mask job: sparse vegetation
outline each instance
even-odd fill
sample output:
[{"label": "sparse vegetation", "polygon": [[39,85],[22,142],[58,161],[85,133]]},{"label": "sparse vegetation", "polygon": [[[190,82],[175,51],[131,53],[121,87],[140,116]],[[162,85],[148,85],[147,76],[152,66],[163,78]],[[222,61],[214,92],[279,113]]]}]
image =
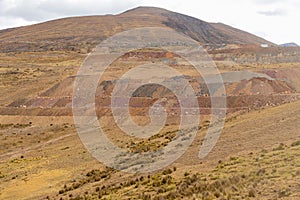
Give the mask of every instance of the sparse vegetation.
[{"label": "sparse vegetation", "polygon": [[[205,46],[216,63],[221,73],[226,73],[224,77],[229,76],[230,81],[225,83],[227,94],[222,94],[227,100],[227,117],[223,132],[212,152],[203,160],[198,159],[197,154],[211,121],[211,103],[210,92],[199,75],[188,62],[179,56],[156,47],[136,50],[127,53],[117,60],[105,71],[103,79],[99,83],[95,99],[99,121],[108,137],[114,144],[137,154],[158,150],[166,146],[177,136],[181,112],[177,100],[172,91],[159,86],[143,87],[136,91],[130,101],[130,114],[138,124],[145,125],[149,122],[148,115],[149,108],[156,100],[166,107],[168,114],[166,125],[161,132],[146,139],[138,139],[122,133],[114,123],[109,109],[112,92],[117,79],[135,66],[147,64],[151,61],[157,64],[168,64],[183,75],[188,80],[198,97],[202,123],[198,125],[199,132],[187,152],[172,165],[160,171],[149,174],[130,174],[106,168],[89,154],[81,142],[76,132],[72,115],[72,98],[74,81],[79,68],[86,56],[100,41],[119,31],[142,25],[160,26],[164,25],[182,30],[187,34],[202,40],[200,27],[193,27],[194,19],[166,12],[152,16],[151,21],[143,17],[131,21],[129,12],[119,20],[101,20],[96,16],[88,19],[80,18],[54,21],[49,30],[45,24],[18,29],[6,30],[0,33],[3,37],[0,48],[0,179],[0,199],[35,199],[39,198],[54,199],[106,199],[141,199],[145,200],[184,199],[222,200],[253,199],[294,199],[299,196],[300,156],[299,126],[296,122],[300,117],[300,106],[299,59],[300,55],[295,49],[269,48],[261,48],[254,45],[227,44],[228,36],[224,42],[223,35],[214,31],[228,29],[222,25],[214,25],[211,32],[204,35],[215,40],[214,44]],[[245,72],[247,79],[232,82],[239,72]],[[261,39],[251,37],[240,38],[261,43]],[[116,27],[109,27],[110,22],[115,23]],[[287,62],[288,58],[292,58],[294,62]],[[256,77],[258,73],[267,77]],[[240,63],[232,65],[233,60]],[[173,77],[177,84],[178,77]],[[113,16],[105,16],[109,19]]]},{"label": "sparse vegetation", "polygon": [[295,141],[297,142],[293,142],[291,145],[292,147],[299,146],[300,145],[300,141]]},{"label": "sparse vegetation", "polygon": [[[127,198],[154,199],[152,200],[166,199],[189,199],[193,198],[208,199],[255,199],[267,195],[269,184],[276,180],[276,184],[281,187],[283,183],[287,181],[283,176],[279,180],[277,174],[284,173],[291,174],[298,169],[293,168],[293,163],[295,164],[298,160],[292,160],[291,163],[283,165],[270,173],[265,167],[270,166],[276,166],[279,162],[284,162],[283,158],[287,156],[299,156],[299,148],[293,149],[286,147],[279,153],[274,154],[273,151],[264,150],[265,153],[264,160],[258,164],[250,158],[244,157],[238,159],[242,162],[236,162],[237,158],[229,158],[228,160],[218,164],[217,168],[206,174],[194,173],[185,172],[182,176],[175,178],[170,174],[175,171],[170,168],[164,170],[160,173],[145,177],[143,176],[123,182],[116,185],[114,184],[103,186],[102,188],[98,187],[91,193],[78,196],[77,199],[91,198],[102,199],[107,199],[111,198],[116,199],[122,198],[125,193]],[[268,194],[270,198],[281,198],[290,196],[292,192],[291,187],[295,191],[297,183],[289,178],[290,184],[289,188],[280,188],[277,193],[272,193]],[[126,194],[130,189],[130,194]],[[232,172],[233,167],[236,171]]]}]

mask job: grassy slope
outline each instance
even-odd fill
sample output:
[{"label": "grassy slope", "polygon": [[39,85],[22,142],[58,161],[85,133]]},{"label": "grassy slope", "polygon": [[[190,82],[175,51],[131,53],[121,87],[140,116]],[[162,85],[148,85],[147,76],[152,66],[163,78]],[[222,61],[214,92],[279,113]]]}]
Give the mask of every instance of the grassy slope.
[{"label": "grassy slope", "polygon": [[[168,176],[169,172],[152,174],[148,180],[147,174],[142,181],[135,181],[140,177],[113,171],[104,167],[88,154],[79,140],[73,127],[71,118],[44,117],[44,119],[33,117],[7,117],[3,115],[0,119],[2,123],[0,134],[2,144],[5,148],[1,150],[0,177],[0,199],[29,199],[48,196],[57,199],[61,197],[92,195],[103,196],[107,193],[115,198],[141,195],[141,191],[145,191],[145,198],[149,193],[152,197],[165,196],[171,193],[177,196],[183,196],[189,199],[194,192],[197,196],[206,195],[208,199],[215,199],[211,196],[244,198],[255,195],[256,199],[284,197],[288,199],[297,199],[299,195],[299,147],[291,147],[291,143],[300,139],[298,123],[294,123],[300,118],[300,101],[260,111],[255,111],[232,118],[227,122],[222,136],[212,153],[205,160],[197,161],[197,153],[202,133],[187,153],[170,167],[172,172],[174,166],[177,170]],[[195,192],[190,186],[199,187]],[[219,186],[220,182],[224,182],[225,186]],[[12,123],[14,125],[2,125]],[[31,120],[32,125],[28,125]]]}]

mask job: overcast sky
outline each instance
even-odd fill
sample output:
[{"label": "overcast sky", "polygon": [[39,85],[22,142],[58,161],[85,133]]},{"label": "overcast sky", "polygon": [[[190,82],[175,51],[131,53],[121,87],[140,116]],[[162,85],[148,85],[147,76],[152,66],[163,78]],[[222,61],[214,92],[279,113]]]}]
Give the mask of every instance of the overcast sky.
[{"label": "overcast sky", "polygon": [[297,42],[300,46],[300,30],[297,19],[300,19],[300,0],[188,0],[184,1],[180,0],[0,0],[0,29],[27,25],[54,19],[71,16],[92,15],[115,14],[119,13],[138,6],[152,6],[165,8],[169,10],[178,12],[192,16],[210,22],[221,22],[249,32],[265,38],[275,43],[280,44],[290,42]]}]

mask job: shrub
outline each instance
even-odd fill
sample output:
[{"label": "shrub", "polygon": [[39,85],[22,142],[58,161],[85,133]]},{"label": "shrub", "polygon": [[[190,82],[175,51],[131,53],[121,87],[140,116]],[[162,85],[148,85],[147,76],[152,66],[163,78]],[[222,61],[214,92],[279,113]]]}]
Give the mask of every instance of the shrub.
[{"label": "shrub", "polygon": [[252,187],[249,191],[248,196],[251,197],[255,197],[255,191]]},{"label": "shrub", "polygon": [[164,170],[162,174],[165,175],[171,174],[172,172],[172,170],[171,169],[168,169]]},{"label": "shrub", "polygon": [[185,172],[184,175],[185,177],[189,176],[189,172]]},{"label": "shrub", "polygon": [[293,142],[291,145],[292,147],[299,146],[300,145],[300,141],[295,141],[297,142]]},{"label": "shrub", "polygon": [[277,151],[284,150],[284,144],[281,143],[278,147],[274,148],[273,151]]}]

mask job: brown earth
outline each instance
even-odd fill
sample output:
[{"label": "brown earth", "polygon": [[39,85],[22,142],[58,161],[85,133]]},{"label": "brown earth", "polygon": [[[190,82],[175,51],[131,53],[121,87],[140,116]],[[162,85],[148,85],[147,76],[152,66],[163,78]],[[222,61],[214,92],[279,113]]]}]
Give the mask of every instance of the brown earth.
[{"label": "brown earth", "polygon": [[[183,15],[156,8],[139,8],[117,15],[68,18],[25,27],[0,31],[0,124],[0,199],[238,199],[299,199],[300,178],[299,153],[300,136],[299,131],[300,108],[299,95],[299,49],[278,47],[262,48],[258,46],[262,43],[272,44],[260,38],[221,24],[211,24]],[[202,112],[198,135],[186,153],[168,168],[149,174],[129,174],[108,168],[94,159],[87,151],[77,135],[72,115],[71,105],[74,80],[78,69],[89,51],[102,40],[120,31],[143,26],[167,26],[191,36],[204,45],[208,43],[209,52],[216,62],[225,82],[228,111],[224,130],[215,148],[205,159],[200,160],[197,155],[210,121],[210,95],[201,76],[180,58],[172,53],[159,50],[142,50],[129,53],[112,64],[99,84],[96,99],[99,121],[108,137],[117,145],[134,152],[142,152],[158,149],[168,144],[178,130],[178,113],[171,116],[165,128],[158,134],[147,140],[133,138],[121,132],[114,122],[109,108],[111,92],[117,79],[134,66],[151,62],[169,64],[184,75],[190,82],[197,95]],[[135,122],[145,126],[149,120],[147,113],[154,101],[159,100],[173,112],[179,109],[177,102],[172,93],[164,88],[151,86],[136,91],[131,101],[130,112]]]},{"label": "brown earth", "polygon": [[78,51],[84,53],[88,52],[103,40],[108,37],[122,31],[129,30],[133,28],[148,27],[169,27],[187,35],[204,45],[241,44],[268,44],[273,45],[272,43],[253,35],[222,24],[213,24],[191,17],[159,8],[144,7],[140,7],[117,15],[95,16],[66,18],[29,26],[4,30],[0,30],[0,52],[13,52],[61,50],[69,50]]}]

